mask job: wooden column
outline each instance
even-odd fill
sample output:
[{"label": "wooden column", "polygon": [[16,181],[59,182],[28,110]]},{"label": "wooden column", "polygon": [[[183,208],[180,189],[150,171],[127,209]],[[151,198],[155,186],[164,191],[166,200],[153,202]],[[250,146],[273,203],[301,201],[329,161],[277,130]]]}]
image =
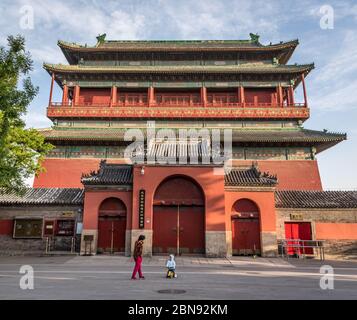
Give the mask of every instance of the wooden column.
[{"label": "wooden column", "polygon": [[155,104],[155,90],[153,86],[151,86],[151,104]]},{"label": "wooden column", "polygon": [[290,93],[290,87],[286,88],[284,88],[285,94],[286,92],[287,102],[287,106],[290,106],[291,102]]},{"label": "wooden column", "polygon": [[294,93],[294,89],[292,84],[289,88],[290,98],[290,103],[293,107],[295,104]]},{"label": "wooden column", "polygon": [[49,102],[49,107],[52,103],[53,90],[54,84],[55,75],[53,72],[52,74],[51,85],[50,89]]},{"label": "wooden column", "polygon": [[78,105],[79,104],[80,92],[80,87],[78,86],[76,86],[77,92],[76,91],[76,96],[75,105]]},{"label": "wooden column", "polygon": [[280,107],[283,107],[283,93],[281,85],[279,83],[278,88],[278,103]]},{"label": "wooden column", "polygon": [[277,103],[276,98],[276,93],[272,93],[271,96],[271,106],[276,106]]},{"label": "wooden column", "polygon": [[117,103],[117,88],[116,86],[112,86],[111,93],[111,100],[110,105],[111,107],[116,105]]},{"label": "wooden column", "polygon": [[75,104],[76,89],[76,87],[73,87],[72,96],[72,101],[71,104],[73,108]]},{"label": "wooden column", "polygon": [[74,106],[78,105],[80,92],[80,88],[77,84],[74,88],[72,100],[72,106]]},{"label": "wooden column", "polygon": [[305,107],[308,107],[307,96],[305,81],[304,74],[302,74],[301,77],[301,79],[303,87],[304,101]]},{"label": "wooden column", "polygon": [[63,86],[62,104],[63,105],[68,106],[68,87],[66,83]]},{"label": "wooden column", "polygon": [[245,105],[245,96],[244,87],[242,86],[239,87],[240,91],[240,102],[242,105],[243,108]]},{"label": "wooden column", "polygon": [[201,87],[201,102],[204,107],[207,105],[207,91],[206,87],[202,86],[204,87]]},{"label": "wooden column", "polygon": [[150,86],[148,89],[148,104],[149,106],[153,105],[155,101],[154,96],[155,93],[154,90],[153,86]]},{"label": "wooden column", "polygon": [[147,100],[148,106],[152,105],[151,104],[151,87],[148,87]]}]

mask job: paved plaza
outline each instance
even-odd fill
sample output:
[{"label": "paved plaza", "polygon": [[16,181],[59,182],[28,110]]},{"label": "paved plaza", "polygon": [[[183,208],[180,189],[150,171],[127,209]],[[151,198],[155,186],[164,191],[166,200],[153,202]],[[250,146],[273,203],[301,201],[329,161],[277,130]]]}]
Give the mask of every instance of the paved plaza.
[{"label": "paved plaza", "polygon": [[[357,262],[304,260],[273,258],[266,258],[236,257],[229,259],[218,259],[199,257],[177,257],[177,269],[178,277],[174,279],[165,279],[165,257],[144,258],[143,269],[146,280],[130,280],[133,263],[131,258],[120,256],[97,256],[93,257],[73,256],[34,257],[25,256],[0,257],[0,299],[250,299],[357,299]],[[321,265],[331,265],[334,269],[334,290],[321,290],[320,285],[321,276],[320,271]],[[31,265],[34,270],[34,289],[21,290],[19,283],[22,276],[19,272],[21,265]],[[160,293],[159,290],[169,290],[169,293]]]}]

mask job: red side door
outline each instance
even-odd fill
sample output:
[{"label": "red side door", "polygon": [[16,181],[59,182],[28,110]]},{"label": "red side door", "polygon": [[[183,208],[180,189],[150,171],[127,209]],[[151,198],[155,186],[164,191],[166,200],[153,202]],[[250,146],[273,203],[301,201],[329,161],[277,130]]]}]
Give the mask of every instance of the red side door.
[{"label": "red side door", "polygon": [[[311,224],[312,223],[306,222],[286,222],[285,225],[285,235],[286,239],[312,240],[310,239],[312,239]],[[303,252],[307,254],[313,254],[313,249],[311,248],[306,248],[303,250],[302,248],[298,248],[288,247],[288,255],[292,255],[296,253],[302,254]],[[299,244],[298,242],[288,242],[288,244],[295,244],[295,245]],[[301,244],[302,246],[302,242],[300,242],[300,246]]]},{"label": "red side door", "polygon": [[259,219],[232,219],[232,244],[233,254],[260,254],[260,228]]},{"label": "red side door", "polygon": [[125,252],[125,242],[126,218],[107,218],[105,219],[99,219],[98,224],[98,251],[107,252]]},{"label": "red side door", "polygon": [[[299,223],[299,238],[302,240],[312,240],[311,223],[307,222],[301,222],[303,223]],[[302,249],[299,251],[306,254],[313,254],[313,248],[304,248],[304,250]],[[304,244],[307,245],[307,243]]]}]

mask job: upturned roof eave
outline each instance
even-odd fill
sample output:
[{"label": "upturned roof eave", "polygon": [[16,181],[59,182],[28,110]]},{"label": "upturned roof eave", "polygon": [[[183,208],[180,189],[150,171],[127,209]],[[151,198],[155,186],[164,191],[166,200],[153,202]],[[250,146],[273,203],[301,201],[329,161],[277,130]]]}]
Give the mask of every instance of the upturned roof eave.
[{"label": "upturned roof eave", "polygon": [[[85,46],[75,43],[71,43],[61,40],[59,40],[57,44],[62,50],[66,50],[78,52],[84,52],[123,51],[199,51],[246,51],[263,51],[287,49],[295,49],[299,43],[298,39],[294,39],[289,41],[266,45],[258,43],[254,45],[255,43],[249,40],[199,40],[177,41],[173,40],[163,41],[167,45],[155,46],[155,43],[160,43],[160,41],[105,41],[105,45]],[[179,42],[187,44],[186,46],[173,46],[174,44],[181,43]],[[200,43],[203,45],[199,45],[189,46],[189,45],[194,43]],[[111,43],[116,44],[121,44],[120,46],[116,45],[110,46],[107,45]],[[217,46],[207,46],[207,44],[217,44]],[[147,44],[146,46],[138,45],[143,43]],[[226,44],[220,46],[218,44]],[[231,47],[226,45],[231,44]],[[249,45],[244,46],[245,43]]]},{"label": "upturned roof eave", "polygon": [[167,73],[176,74],[206,74],[225,73],[250,74],[254,73],[269,74],[277,74],[282,73],[289,74],[304,73],[306,76],[310,71],[314,69],[314,63],[298,65],[261,66],[257,65],[253,66],[210,66],[174,67],[159,66],[151,67],[146,66],[136,67],[83,67],[76,65],[70,65],[52,64],[44,63],[43,67],[50,75],[54,72],[64,74],[68,73],[77,74],[93,74],[91,73],[100,74],[138,74],[142,73],[151,74],[163,74]]},{"label": "upturned roof eave", "polygon": [[[230,52],[256,52],[262,51],[266,52],[273,51],[271,52],[281,51],[280,58],[281,56],[280,62],[285,65],[291,57],[299,43],[298,38],[290,41],[267,45],[259,45],[253,46],[249,45],[245,47],[241,45],[234,47],[198,47],[196,46],[191,48],[187,47],[170,47],[170,46],[158,48],[158,47],[139,47],[133,46],[129,47],[121,46],[122,47],[115,46],[111,47],[93,46],[85,46],[74,43],[70,43],[65,41],[59,40],[57,44],[70,64],[74,64],[78,63],[78,59],[77,54],[82,52],[87,53],[91,52],[95,53],[102,52],[146,52],[144,51],[153,52],[168,52],[172,51],[177,52],[181,51],[192,52],[200,52],[198,51],[207,52],[219,51]],[[253,43],[247,40],[247,43]],[[171,42],[175,44],[175,41]],[[224,44],[224,40],[219,40],[223,41]]]},{"label": "upturned roof eave", "polygon": [[[316,153],[319,153],[347,139],[347,134],[327,133],[325,137],[295,137],[281,138],[269,137],[269,131],[265,130],[266,137],[262,138],[262,137],[257,138],[251,137],[239,137],[238,132],[233,133],[233,143],[287,143],[285,144],[294,143],[306,143],[316,147]],[[123,142],[122,138],[123,134],[120,130],[111,129],[116,135],[110,136],[110,132],[102,132],[106,135],[97,136],[93,133],[91,134],[79,136],[82,130],[78,130],[78,133],[72,133],[72,135],[59,135],[57,136],[46,133],[49,132],[53,132],[53,129],[49,130],[44,130],[40,131],[45,137],[46,141],[102,141]],[[323,134],[323,132],[317,131],[313,131],[317,134]],[[311,130],[306,130],[305,133],[312,132]],[[271,131],[273,135],[275,131]],[[61,132],[65,131],[67,130],[61,130]]]}]

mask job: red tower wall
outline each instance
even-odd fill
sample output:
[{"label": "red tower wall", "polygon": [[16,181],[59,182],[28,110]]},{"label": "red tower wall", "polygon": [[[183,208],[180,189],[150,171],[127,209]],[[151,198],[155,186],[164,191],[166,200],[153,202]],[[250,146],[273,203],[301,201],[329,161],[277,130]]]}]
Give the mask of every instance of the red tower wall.
[{"label": "red tower wall", "polygon": [[[281,160],[279,161],[269,160],[258,161],[259,170],[263,172],[268,172],[271,174],[277,174],[279,182],[277,190],[322,190],[322,186],[317,161],[307,160]],[[80,181],[82,173],[88,173],[93,170],[98,170],[100,159],[46,159],[42,165],[46,168],[46,172],[41,173],[34,180],[34,187],[83,187]],[[252,160],[235,160],[233,165],[244,165],[248,166],[252,164]],[[111,163],[123,163],[123,160],[110,160]]]},{"label": "red tower wall", "polygon": [[79,104],[109,104],[110,102],[111,97],[111,93],[110,89],[105,88],[93,89],[81,88],[80,93],[79,100]]},{"label": "red tower wall", "polygon": [[273,94],[276,92],[272,89],[258,89],[248,88],[246,89],[245,90],[245,102],[249,103],[253,103],[257,102],[258,103],[271,103],[273,98]]},{"label": "red tower wall", "polygon": [[[50,187],[66,188],[83,188],[83,186],[80,180],[81,180],[82,173],[89,173],[94,170],[98,170],[100,161],[100,159],[45,159],[43,165],[47,172],[40,173],[37,178],[35,176],[33,187],[37,188],[39,187],[52,188]],[[117,161],[111,159],[110,163],[123,163],[123,161],[117,160]]]},{"label": "red tower wall", "polygon": [[[278,183],[277,190],[322,190],[322,185],[317,160],[263,160],[261,161],[257,161],[259,170],[262,172],[268,172],[278,176]],[[234,161],[234,165],[250,165],[253,160],[247,160],[243,161],[238,160]]]}]

